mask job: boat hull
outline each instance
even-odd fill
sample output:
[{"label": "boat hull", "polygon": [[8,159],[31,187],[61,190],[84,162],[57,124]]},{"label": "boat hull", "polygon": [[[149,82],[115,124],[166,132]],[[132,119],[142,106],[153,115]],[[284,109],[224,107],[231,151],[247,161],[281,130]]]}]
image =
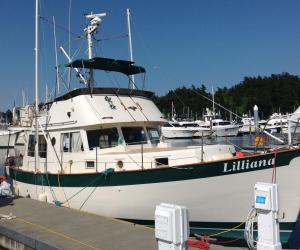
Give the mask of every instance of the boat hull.
[{"label": "boat hull", "polygon": [[233,136],[237,136],[237,135],[239,131],[239,127],[237,126],[227,125],[229,126],[220,126],[212,127],[212,130],[216,136],[220,137]]},{"label": "boat hull", "polygon": [[72,175],[36,174],[27,172],[14,168],[10,168],[10,174],[14,181],[14,186],[18,189],[21,196],[29,196],[34,199],[38,199],[40,194],[46,194],[48,202],[58,201],[73,208],[112,217],[136,221],[153,221],[154,217],[155,206],[161,202],[172,203],[186,206],[190,213],[191,228],[193,232],[205,232],[209,234],[213,232],[222,230],[221,226],[236,225],[244,221],[253,204],[253,191],[255,182],[271,182],[275,177],[280,189],[280,211],[285,213],[285,217],[281,222],[285,225],[289,225],[288,229],[284,231],[287,240],[297,219],[300,206],[300,186],[298,179],[300,172],[300,151],[295,149],[287,151],[263,155],[258,155],[251,157],[237,158],[230,160],[199,164],[190,165],[183,168],[161,168],[137,171],[111,172]]},{"label": "boat hull", "polygon": [[170,139],[175,138],[192,138],[196,132],[196,131],[189,130],[185,129],[179,130],[181,129],[175,129],[169,130],[162,129],[162,133],[163,137]]}]

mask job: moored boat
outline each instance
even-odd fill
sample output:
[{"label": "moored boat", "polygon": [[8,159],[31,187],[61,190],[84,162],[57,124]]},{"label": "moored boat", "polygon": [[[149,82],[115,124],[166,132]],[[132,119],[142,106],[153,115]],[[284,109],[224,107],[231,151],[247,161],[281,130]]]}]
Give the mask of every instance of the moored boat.
[{"label": "moored boat", "polygon": [[[283,242],[287,241],[295,225],[299,211],[300,197],[300,189],[298,179],[300,172],[300,148],[284,148],[280,150],[237,157],[235,148],[231,145],[207,145],[176,148],[160,141],[159,127],[167,122],[151,99],[153,93],[146,91],[118,88],[94,88],[88,87],[71,91],[46,104],[38,113],[31,130],[26,131],[26,149],[22,161],[9,162],[7,169],[12,179],[15,192],[20,195],[55,203],[55,204],[146,224],[153,223],[155,206],[162,202],[173,203],[187,206],[190,211],[191,231],[210,235],[238,225],[244,221],[253,203],[253,187],[256,182],[277,182],[280,187],[280,197],[281,211],[285,212],[285,217],[281,221]],[[94,69],[119,72],[128,76],[145,72],[145,69],[130,62],[105,58],[94,57],[86,60],[80,59],[67,64],[68,67],[77,68]],[[225,238],[238,238],[242,230],[238,229],[220,235]],[[92,24],[100,23],[102,15],[93,14],[88,17]],[[35,148],[36,138],[39,142],[37,151]],[[38,138],[34,137],[37,129]]]}]

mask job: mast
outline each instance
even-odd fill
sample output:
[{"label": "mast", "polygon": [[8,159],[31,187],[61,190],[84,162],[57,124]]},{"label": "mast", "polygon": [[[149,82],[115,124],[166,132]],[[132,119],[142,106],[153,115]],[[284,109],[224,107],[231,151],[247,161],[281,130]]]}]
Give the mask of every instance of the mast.
[{"label": "mast", "polygon": [[214,90],[212,86],[212,100],[213,104],[212,115],[215,115],[215,107],[214,94]]},{"label": "mast", "polygon": [[[85,31],[87,35],[88,47],[88,58],[91,59],[93,58],[93,43],[92,36],[97,30],[102,21],[101,17],[105,17],[106,15],[106,13],[94,14],[92,13],[88,15],[85,15],[86,18],[90,20],[90,24],[83,30]],[[89,81],[88,83],[89,87],[93,87],[94,84],[93,69],[90,69],[90,76]]]},{"label": "mast", "polygon": [[45,103],[48,103],[49,99],[49,95],[48,86],[46,83],[45,94]]},{"label": "mast", "polygon": [[[130,61],[133,62],[133,57],[132,46],[131,29],[131,25],[130,10],[131,9],[127,8],[127,18],[128,34],[129,50]],[[129,78],[130,76],[130,83],[129,88],[134,89],[135,89],[135,82],[134,75],[130,75]]]},{"label": "mast", "polygon": [[55,18],[53,15],[53,30],[54,38],[55,50],[55,54],[56,70],[56,79],[57,89],[56,94],[59,95],[60,93],[60,82],[59,77],[58,60],[57,49],[56,32],[56,27]]},{"label": "mast", "polygon": [[25,93],[24,89],[23,88],[21,94],[22,92],[22,107],[26,107],[24,106],[27,105]]},{"label": "mast", "polygon": [[39,9],[38,1],[40,0],[36,0],[35,19],[35,172],[37,171],[39,160],[38,148],[39,144],[38,131],[38,118],[37,118],[39,110],[38,105],[39,101],[38,88],[38,27],[38,7]]}]

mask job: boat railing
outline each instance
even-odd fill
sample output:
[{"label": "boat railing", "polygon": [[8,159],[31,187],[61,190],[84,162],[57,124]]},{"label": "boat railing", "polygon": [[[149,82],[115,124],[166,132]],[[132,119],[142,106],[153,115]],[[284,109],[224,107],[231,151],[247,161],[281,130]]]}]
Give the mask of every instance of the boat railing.
[{"label": "boat railing", "polygon": [[[131,159],[131,161],[116,160],[108,161],[103,161],[93,158],[82,160],[66,160],[61,162],[61,169],[57,169],[58,173],[66,173],[66,174],[82,172],[91,173],[96,172],[96,173],[104,171],[108,169],[112,168],[118,171],[145,169],[150,169],[160,167],[169,166],[169,159],[162,157],[161,158],[157,157],[159,158],[148,161],[143,159],[137,161],[136,159]],[[56,165],[57,163],[55,160],[51,161],[47,160],[40,163],[40,167],[37,171],[41,173],[46,172],[56,173],[56,171],[51,167]],[[190,156],[188,157],[179,157],[175,159],[172,159],[172,161],[181,160],[193,159],[196,157],[200,162],[201,158],[194,156]],[[32,165],[36,162],[33,160],[28,160],[27,163],[28,166]],[[17,160],[15,166],[20,168],[23,165],[17,163]],[[130,166],[136,166],[139,168],[130,168]],[[78,166],[85,166],[79,169]],[[163,161],[165,158],[166,162]]]},{"label": "boat railing", "polygon": [[[78,173],[78,169],[81,173],[84,170],[91,170],[86,172],[88,173],[95,172],[101,172],[111,168],[117,169],[118,171],[122,171],[123,166],[131,164],[137,164],[141,169],[148,168],[146,169],[151,169],[158,166],[165,166],[159,162],[153,161],[123,161],[119,160],[115,161],[96,161],[93,159],[90,159],[86,160],[81,160],[75,161],[71,160],[65,161],[62,162],[62,170],[58,170],[59,173]],[[58,162],[54,161],[48,161],[44,162],[40,162],[40,166],[41,166],[40,170],[37,172],[43,173],[44,171],[48,172],[55,173],[55,171],[49,171],[52,164],[54,165]],[[28,160],[26,165],[32,165],[36,162],[33,160]],[[76,166],[81,165],[84,164],[86,167],[79,170]],[[16,168],[17,167],[21,167],[23,165],[15,163]]]}]

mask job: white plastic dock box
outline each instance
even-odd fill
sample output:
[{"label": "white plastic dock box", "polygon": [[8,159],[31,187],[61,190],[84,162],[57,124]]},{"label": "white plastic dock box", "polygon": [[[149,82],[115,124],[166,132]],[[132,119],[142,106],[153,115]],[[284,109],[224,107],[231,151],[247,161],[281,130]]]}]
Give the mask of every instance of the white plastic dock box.
[{"label": "white plastic dock box", "polygon": [[187,249],[187,244],[186,244],[189,234],[189,220],[188,211],[186,207],[170,204],[162,203],[156,207],[155,216],[155,236],[158,241],[158,250],[180,250]]}]

